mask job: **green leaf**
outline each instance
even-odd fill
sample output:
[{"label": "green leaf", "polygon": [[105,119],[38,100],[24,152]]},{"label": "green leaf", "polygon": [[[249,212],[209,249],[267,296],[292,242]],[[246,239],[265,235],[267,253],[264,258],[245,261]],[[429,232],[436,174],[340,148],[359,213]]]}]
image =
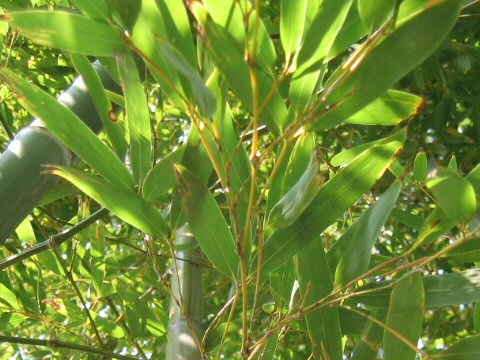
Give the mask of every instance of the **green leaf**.
[{"label": "green leaf", "polygon": [[396,0],[358,0],[358,10],[361,18],[364,24],[371,34],[375,29],[380,27],[386,21],[393,10],[395,6]]},{"label": "green leaf", "polygon": [[408,18],[382,39],[374,38],[368,41],[353,54],[334,72],[325,85],[324,90],[309,116],[314,121],[313,128],[318,131],[328,129],[340,124],[384,93],[406,74],[424,61],[442,42],[457,20],[462,0],[440,0],[430,2],[424,10]]},{"label": "green leaf", "polygon": [[[388,218],[395,204],[401,189],[401,182],[397,179],[383,195],[376,205],[370,208],[362,214],[358,220],[352,225],[340,239],[336,241],[330,252],[332,256],[337,257],[338,264],[335,274],[335,288],[339,289],[363,274],[367,270],[369,265],[373,247],[380,234],[381,230]],[[339,261],[338,256],[342,256]]]},{"label": "green leaf", "polygon": [[23,11],[21,12],[13,12],[3,16],[3,20],[7,21],[12,26],[20,30],[21,34],[38,44],[56,48],[86,55],[99,56],[112,56],[126,48],[120,34],[110,26],[105,24],[74,13],[57,11],[52,12],[46,11]]},{"label": "green leaf", "polygon": [[106,1],[107,0],[71,0],[72,3],[86,15],[92,19],[99,21],[103,21],[109,18],[111,13],[110,7]]},{"label": "green leaf", "polygon": [[[15,294],[7,287],[4,284],[0,283],[0,307],[4,307],[5,305],[9,308],[19,309],[20,307],[18,300]],[[1,305],[4,304],[3,306]]]},{"label": "green leaf", "polygon": [[[307,306],[329,295],[333,289],[333,285],[332,278],[325,253],[323,248],[323,244],[319,241],[314,241],[297,254],[296,258],[298,278],[302,294],[306,296],[305,303]],[[343,359],[342,352],[342,337],[339,319],[338,309],[333,307],[325,307],[314,312],[310,312],[306,314],[306,319],[309,335],[311,339],[313,353],[316,359],[326,359],[339,360]]]},{"label": "green leaf", "polygon": [[418,96],[406,92],[394,90],[388,90],[385,95],[375,100],[364,108],[347,119],[346,122],[351,124],[368,125],[377,125],[394,126],[418,114],[425,104],[425,100]]},{"label": "green leaf", "polygon": [[5,332],[13,330],[19,326],[26,320],[28,319],[26,316],[20,313],[16,313],[4,312],[0,314],[0,330],[1,332]]},{"label": "green leaf", "polygon": [[351,162],[358,156],[371,147],[382,142],[385,139],[381,139],[370,142],[361,144],[336,154],[331,160],[331,166],[337,167],[342,166]]},{"label": "green leaf", "polygon": [[[480,301],[480,269],[471,269],[465,271],[439,275],[427,276],[423,278],[423,282],[425,291],[425,308],[432,308],[472,303]],[[369,294],[361,295],[356,298],[359,302],[369,306],[380,307],[388,307],[391,291],[389,288],[391,285],[391,281],[381,281],[372,286],[365,287],[370,290],[375,289],[373,292],[369,291]]]},{"label": "green leaf", "polygon": [[287,0],[281,0],[280,17],[280,37],[286,57],[288,62],[291,56],[296,53],[301,43],[306,19],[306,13],[308,5],[308,0],[299,0],[295,1]]},{"label": "green leaf", "polygon": [[451,360],[475,360],[479,359],[480,355],[480,335],[473,335],[462,339],[458,341],[452,345],[446,350],[435,356],[435,358]]},{"label": "green leaf", "polygon": [[268,223],[270,227],[277,228],[283,228],[289,226],[300,217],[304,210],[308,207],[319,191],[324,181],[324,177],[320,172],[320,165],[316,157],[317,155],[313,154],[306,170],[298,181],[277,203],[273,208],[270,214]]},{"label": "green leaf", "polygon": [[267,272],[276,268],[281,265],[316,238],[331,224],[336,220],[357,200],[374,185],[388,167],[394,156],[401,148],[406,135],[405,129],[397,132],[380,144],[372,147],[356,158],[353,162],[324,184],[315,198],[299,218],[291,225],[276,232],[266,240],[264,250],[264,271]]},{"label": "green leaf", "polygon": [[294,78],[298,77],[313,66],[317,66],[326,56],[329,52],[347,16],[353,1],[349,0],[340,1],[336,0],[323,0],[316,16],[313,20],[306,33],[305,38],[298,56],[298,69],[293,75]]},{"label": "green leaf", "polygon": [[158,200],[170,189],[175,185],[175,176],[173,164],[177,163],[181,163],[181,161],[185,152],[186,146],[183,145],[176,150],[169,153],[159,161],[155,165],[149,172],[146,177],[142,189],[142,193],[145,198],[150,201],[154,201]]},{"label": "green leaf", "polygon": [[194,235],[206,255],[215,266],[222,272],[228,276],[235,278],[238,268],[238,257],[236,252],[235,241],[230,231],[227,223],[215,199],[203,182],[198,176],[180,165],[175,165],[177,181],[182,199],[183,208]]},{"label": "green leaf", "polygon": [[102,142],[80,119],[67,108],[50,95],[24,80],[8,69],[3,69],[0,73],[4,79],[8,81],[9,85],[13,87],[18,94],[23,105],[29,112],[38,117],[45,123],[48,129],[83,160],[113,184],[121,184],[129,188],[133,188],[133,180],[131,175],[125,166],[113,152],[113,151]]},{"label": "green leaf", "polygon": [[64,167],[54,167],[51,172],[64,178],[72,183],[89,196],[117,216],[126,222],[136,227],[142,231],[158,238],[164,238],[167,236],[168,228],[159,210],[132,190],[120,185],[110,183],[99,177],[86,172]]},{"label": "green leaf", "polygon": [[120,25],[131,33],[140,12],[142,4],[142,0],[131,0],[126,2],[121,0],[107,0],[108,3],[113,11],[113,15],[114,17]]},{"label": "green leaf", "polygon": [[476,211],[477,205],[476,197],[474,187],[470,182],[455,171],[447,168],[440,167],[430,175],[426,183],[427,187],[431,190],[438,204],[449,218],[457,224],[466,224],[472,219]]},{"label": "green leaf", "polygon": [[130,159],[133,171],[133,175],[137,183],[141,185],[147,173],[152,166],[152,136],[150,120],[150,113],[144,88],[133,56],[127,53],[117,55],[117,60],[119,72],[122,81],[122,85],[126,106],[126,114],[130,140]]},{"label": "green leaf", "polygon": [[427,156],[424,150],[420,149],[415,158],[413,169],[413,176],[415,180],[416,181],[420,183],[424,182],[427,176],[428,168],[428,161]]},{"label": "green leaf", "polygon": [[[425,294],[421,274],[417,272],[405,276],[400,279],[393,289],[390,302],[386,323],[387,327],[384,332],[384,356],[385,360],[415,360],[417,352],[404,342],[409,341],[411,346],[416,347],[420,335],[425,305]],[[396,333],[389,331],[389,329],[393,329]],[[403,339],[398,336],[403,336]]]},{"label": "green leaf", "polygon": [[124,136],[122,126],[118,123],[114,123],[109,117],[113,108],[101,81],[99,76],[86,56],[72,53],[71,57],[73,64],[77,71],[82,77],[90,93],[107,135],[112,145],[120,159],[124,159],[128,145]]},{"label": "green leaf", "polygon": [[191,85],[191,91],[193,95],[193,99],[198,107],[202,115],[206,117],[210,117],[214,114],[216,107],[216,100],[212,92],[206,86],[202,78],[178,49],[166,41],[158,38],[158,45],[163,55],[165,61],[180,74],[184,76]]},{"label": "green leaf", "polygon": [[[359,343],[355,347],[352,354],[351,360],[376,360],[378,353],[383,341],[384,328],[377,323],[371,320],[369,320],[366,324],[362,334],[362,337]],[[387,313],[385,309],[376,309],[372,311],[370,316],[375,319],[383,323],[386,319]]]}]

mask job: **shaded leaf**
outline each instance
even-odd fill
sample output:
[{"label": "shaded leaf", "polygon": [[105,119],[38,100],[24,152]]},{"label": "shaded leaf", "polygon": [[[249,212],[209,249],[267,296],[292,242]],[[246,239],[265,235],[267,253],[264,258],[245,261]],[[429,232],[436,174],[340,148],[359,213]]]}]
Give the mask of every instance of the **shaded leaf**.
[{"label": "shaded leaf", "polygon": [[194,235],[206,255],[210,260],[220,271],[229,276],[235,278],[238,267],[238,257],[236,252],[235,241],[228,227],[228,225],[215,199],[201,179],[193,173],[180,165],[176,165],[175,168],[177,180],[181,195],[183,208]]},{"label": "shaded leaf", "polygon": [[80,119],[67,108],[50,95],[26,81],[7,69],[3,69],[1,72],[2,77],[8,81],[9,85],[13,87],[18,94],[23,105],[29,112],[38,117],[46,124],[47,128],[82,159],[96,170],[109,181],[113,184],[122,184],[127,187],[133,188],[133,180],[131,175],[128,170],[111,149],[104,144]]},{"label": "shaded leaf", "polygon": [[51,172],[64,178],[72,183],[85,193],[124,221],[136,227],[146,233],[154,236],[160,238],[166,237],[168,230],[167,226],[159,210],[132,190],[120,185],[112,184],[99,177],[89,173],[69,168],[59,167],[55,167]]},{"label": "shaded leaf", "polygon": [[111,13],[110,7],[106,0],[71,0],[71,2],[87,16],[94,20],[103,21],[109,18]]},{"label": "shaded leaf", "polygon": [[[409,341],[411,346],[416,347],[420,335],[425,305],[425,296],[421,273],[415,273],[406,275],[400,279],[393,289],[390,301],[386,323],[389,328],[395,330],[396,333],[392,333],[387,327],[384,332],[384,356],[385,360],[415,360],[417,352],[404,342]],[[398,334],[402,335],[403,339],[399,338]]]},{"label": "shaded leaf", "polygon": [[341,255],[335,274],[335,288],[340,288],[360,276],[367,270],[369,265],[373,247],[380,234],[381,230],[388,218],[395,204],[401,189],[401,182],[397,179],[382,196],[376,205],[365,211],[355,223],[349,227],[345,234],[340,239],[336,241],[329,253],[333,258],[338,257],[335,260],[329,261],[332,265]]},{"label": "shaded leaf", "polygon": [[480,335],[473,335],[462,339],[458,341],[452,345],[446,350],[439,354],[434,357],[440,359],[457,360],[477,360],[480,356]]},{"label": "shaded leaf", "polygon": [[[371,320],[369,320],[366,324],[362,334],[362,338],[358,344],[355,347],[352,354],[351,360],[376,360],[380,348],[383,342],[384,328],[377,323]],[[370,316],[373,318],[384,323],[388,312],[384,309],[376,309],[372,311]]]},{"label": "shaded leaf", "polygon": [[28,38],[34,42],[46,46],[56,48],[86,55],[99,56],[112,56],[126,47],[119,33],[110,26],[105,24],[74,13],[57,11],[52,12],[46,11],[23,11],[21,12],[13,12],[3,16],[3,20],[7,21],[12,26],[20,30],[21,34]]},{"label": "shaded leaf", "polygon": [[150,120],[150,113],[145,92],[138,71],[134,57],[128,53],[125,53],[117,55],[117,60],[126,106],[126,114],[130,140],[130,150],[129,155],[133,171],[133,175],[137,183],[141,185],[147,173],[152,166],[152,136]]},{"label": "shaded leaf", "polygon": [[131,32],[134,26],[140,12],[142,4],[142,0],[132,0],[128,1],[116,0],[106,0],[110,6],[113,11],[113,15],[117,22],[123,26],[127,31]]}]

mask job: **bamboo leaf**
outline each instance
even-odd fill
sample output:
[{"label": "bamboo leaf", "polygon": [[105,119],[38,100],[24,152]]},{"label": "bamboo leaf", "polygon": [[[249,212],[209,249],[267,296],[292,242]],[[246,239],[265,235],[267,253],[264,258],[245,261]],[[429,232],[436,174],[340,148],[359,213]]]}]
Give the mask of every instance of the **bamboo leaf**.
[{"label": "bamboo leaf", "polygon": [[119,33],[108,25],[77,14],[66,12],[56,11],[52,12],[44,11],[23,11],[21,12],[13,12],[3,16],[3,20],[7,21],[12,26],[20,30],[21,34],[28,38],[34,42],[42,45],[85,55],[100,56],[112,56],[126,48]]},{"label": "bamboo leaf", "polygon": [[470,182],[455,171],[447,168],[440,167],[433,173],[429,177],[426,183],[427,187],[431,190],[438,204],[449,218],[457,224],[465,224],[471,220],[476,212],[477,204],[475,192],[473,186]]},{"label": "bamboo leaf", "polygon": [[167,191],[175,185],[175,176],[173,164],[177,163],[181,163],[186,148],[185,144],[175,151],[171,152],[155,164],[155,166],[150,170],[145,179],[142,189],[142,193],[145,198],[150,201],[155,201],[160,199],[165,193]]},{"label": "bamboo leaf", "polygon": [[166,237],[168,232],[167,226],[159,210],[132,190],[120,185],[110,183],[99,177],[89,173],[70,168],[60,167],[54,167],[51,172],[64,178],[72,183],[89,196],[117,216],[128,223],[146,233],[159,238]]},{"label": "bamboo leaf", "polygon": [[337,167],[342,166],[351,162],[358,156],[371,147],[382,142],[384,139],[381,139],[370,142],[361,144],[351,148],[343,151],[335,155],[331,160],[331,165]]},{"label": "bamboo leaf", "polygon": [[336,220],[380,178],[391,162],[393,157],[401,148],[407,132],[402,130],[389,137],[384,143],[374,146],[355,159],[352,163],[324,184],[315,198],[299,218],[291,225],[276,232],[266,240],[264,250],[264,271],[268,272],[278,267],[316,238],[331,224]]},{"label": "bamboo leaf", "polygon": [[115,150],[120,159],[124,159],[128,145],[125,139],[121,125],[112,121],[109,116],[113,110],[112,106],[98,74],[95,71],[92,65],[86,56],[72,53],[71,56],[72,61],[77,71],[82,77],[92,97],[94,103],[110,142]]},{"label": "bamboo leaf", "polygon": [[119,0],[106,0],[112,9],[113,15],[117,22],[122,25],[123,28],[131,32],[138,18],[141,8],[142,4],[142,0],[131,0],[126,2]]},{"label": "bamboo leaf", "polygon": [[8,69],[3,69],[0,73],[5,80],[10,84],[20,96],[20,99],[23,105],[28,111],[41,119],[46,125],[48,129],[79,156],[83,160],[113,184],[121,184],[129,188],[133,188],[133,180],[131,175],[128,170],[111,149],[104,144],[77,116],[51,96],[28,82],[22,79]]},{"label": "bamboo leaf", "polygon": [[212,92],[206,86],[199,74],[178,49],[166,41],[158,38],[158,45],[162,53],[166,62],[180,74],[184,76],[190,84],[193,98],[201,113],[206,117],[211,117],[215,111],[216,107],[216,100]]},{"label": "bamboo leaf", "polygon": [[[420,335],[425,305],[425,294],[421,274],[417,272],[405,276],[400,279],[393,289],[388,312],[386,323],[389,328],[394,329],[396,333],[392,333],[387,327],[384,332],[384,353],[385,360],[415,360],[417,352],[404,342],[409,341],[412,346],[416,347]],[[398,336],[403,336],[403,339]]]},{"label": "bamboo leaf", "polygon": [[420,149],[415,158],[413,169],[413,176],[415,180],[416,181],[420,183],[424,182],[427,176],[428,168],[428,160],[425,151],[422,149]]},{"label": "bamboo leaf", "polygon": [[273,208],[270,214],[268,223],[270,227],[277,228],[283,228],[290,225],[300,217],[304,210],[308,207],[319,191],[324,181],[324,177],[320,172],[319,164],[315,154],[313,154],[306,170],[298,181],[277,203]]},{"label": "bamboo leaf", "polygon": [[126,113],[130,139],[130,159],[133,171],[133,175],[137,183],[141,185],[147,173],[152,166],[152,137],[150,121],[150,113],[144,89],[137,68],[134,58],[127,53],[117,55],[117,60],[119,72],[122,81],[122,85],[126,106]]},{"label": "bamboo leaf", "polygon": [[314,129],[318,131],[328,129],[338,125],[380,96],[405,75],[424,61],[442,42],[457,20],[462,0],[440,0],[429,2],[425,9],[409,17],[382,39],[369,40],[361,47],[334,72],[325,85],[325,89],[310,117],[315,118]]},{"label": "bamboo leaf", "polygon": [[361,18],[365,26],[371,33],[380,26],[386,21],[393,10],[396,2],[396,0],[358,0],[358,10]]},{"label": "bamboo leaf", "polygon": [[[367,270],[369,265],[373,247],[380,234],[382,228],[389,216],[395,204],[401,189],[401,182],[397,179],[383,195],[376,205],[370,208],[366,211],[360,217],[346,232],[340,239],[336,241],[330,252],[334,256],[341,256],[336,268],[335,277],[335,288],[340,288],[360,276]],[[334,262],[328,261],[332,264]]]},{"label": "bamboo leaf", "polygon": [[[298,278],[301,292],[307,296],[306,301],[306,306],[325,297],[331,293],[333,289],[332,277],[328,265],[327,260],[322,243],[317,241],[310,244],[297,254],[296,258]],[[312,344],[312,350],[316,359],[326,359],[339,360],[343,359],[342,342],[342,337],[339,318],[338,309],[331,307],[326,307],[319,310],[306,314],[306,320],[309,334]]]},{"label": "bamboo leaf", "polygon": [[394,126],[418,114],[425,104],[425,100],[418,96],[406,92],[394,90],[388,90],[385,95],[375,100],[358,112],[349,117],[346,122],[351,124],[368,125],[377,125]]},{"label": "bamboo leaf", "polygon": [[306,18],[306,13],[308,5],[308,0],[299,0],[295,1],[287,0],[281,0],[280,11],[280,37],[287,60],[295,53],[301,44]]},{"label": "bamboo leaf", "polygon": [[477,360],[480,356],[480,335],[473,335],[462,339],[458,341],[452,345],[446,350],[439,354],[434,357],[440,359],[457,360]]},{"label": "bamboo leaf", "polygon": [[[356,345],[353,351],[352,355],[351,360],[376,360],[380,348],[383,342],[383,338],[384,330],[381,326],[373,321],[369,320],[365,326],[360,342]],[[371,317],[382,322],[386,320],[387,313],[385,309],[376,309],[372,311]]]},{"label": "bamboo leaf", "polygon": [[99,21],[103,21],[109,18],[111,13],[110,7],[106,0],[71,0],[72,3],[86,15],[92,19]]},{"label": "bamboo leaf", "polygon": [[195,237],[198,241],[203,251],[213,264],[223,273],[228,276],[235,278],[238,267],[238,258],[236,252],[235,242],[227,223],[217,203],[212,195],[199,177],[185,168],[179,165],[175,165],[176,176],[182,199],[182,206]]}]

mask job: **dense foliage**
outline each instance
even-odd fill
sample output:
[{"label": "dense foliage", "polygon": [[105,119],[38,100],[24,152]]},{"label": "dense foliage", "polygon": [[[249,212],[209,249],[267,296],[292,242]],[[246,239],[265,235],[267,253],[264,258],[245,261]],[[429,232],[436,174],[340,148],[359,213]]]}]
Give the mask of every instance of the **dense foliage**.
[{"label": "dense foliage", "polygon": [[[478,199],[480,195],[480,109],[477,101],[480,67],[478,1],[444,0],[255,0],[134,0],[126,2],[114,0],[3,0],[0,33],[3,40],[0,97],[0,148],[6,151],[9,142],[36,117],[76,155],[72,163],[45,165],[43,173],[58,177],[58,182],[4,243],[0,253],[0,359],[93,359],[105,357],[156,359],[388,359],[476,359],[480,357],[480,280],[476,265],[480,260]],[[56,99],[80,74],[84,78],[104,129],[98,136]],[[90,63],[97,59],[121,88],[121,93],[104,88]],[[13,209],[20,204],[3,202],[2,208]],[[37,253],[30,251],[37,244],[48,244]],[[8,256],[26,254],[21,261]],[[14,191],[22,191],[22,178]]]}]

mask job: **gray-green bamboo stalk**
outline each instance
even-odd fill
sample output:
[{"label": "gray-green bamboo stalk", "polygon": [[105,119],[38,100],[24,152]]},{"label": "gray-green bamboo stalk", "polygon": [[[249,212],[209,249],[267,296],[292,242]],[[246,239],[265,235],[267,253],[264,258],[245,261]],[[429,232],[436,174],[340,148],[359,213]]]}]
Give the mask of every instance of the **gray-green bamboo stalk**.
[{"label": "gray-green bamboo stalk", "polygon": [[201,272],[201,268],[198,264],[199,255],[199,251],[196,247],[197,241],[188,230],[186,225],[177,231],[174,243],[177,248],[184,249],[176,251],[173,268],[172,283],[172,296],[169,316],[168,339],[167,343],[166,360],[201,360],[202,358],[199,348],[199,340],[201,340],[203,335],[203,331],[201,327],[202,316],[203,298]]}]

